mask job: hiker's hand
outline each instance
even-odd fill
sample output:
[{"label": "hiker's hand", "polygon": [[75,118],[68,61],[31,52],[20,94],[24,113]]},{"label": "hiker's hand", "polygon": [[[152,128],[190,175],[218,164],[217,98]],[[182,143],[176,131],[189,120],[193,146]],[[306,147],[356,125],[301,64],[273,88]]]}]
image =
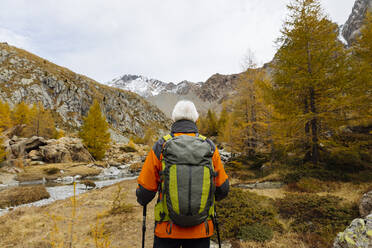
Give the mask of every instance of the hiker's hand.
[{"label": "hiker's hand", "polygon": [[139,186],[136,190],[137,201],[140,205],[145,206],[155,197],[156,193],[157,192],[150,191],[144,188],[143,186],[139,185]]}]

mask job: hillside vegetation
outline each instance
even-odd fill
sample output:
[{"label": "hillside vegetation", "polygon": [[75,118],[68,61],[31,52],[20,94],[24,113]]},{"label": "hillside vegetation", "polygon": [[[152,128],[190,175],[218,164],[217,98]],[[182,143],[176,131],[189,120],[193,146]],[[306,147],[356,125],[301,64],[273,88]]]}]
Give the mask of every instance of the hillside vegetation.
[{"label": "hillside vegetation", "polygon": [[94,99],[101,103],[104,113],[111,127],[117,134],[126,136],[133,135],[141,136],[145,133],[144,126],[151,122],[156,122],[162,125],[162,129],[167,129],[169,125],[169,121],[161,111],[134,93],[109,87],[98,83],[95,81],[86,77],[75,73],[63,67],[58,66],[46,60],[26,51],[9,45],[5,43],[0,43],[0,101],[9,103],[11,107],[23,101],[29,105],[35,103],[40,102],[45,109],[51,110],[57,126],[62,129],[69,130],[74,130],[81,125],[83,116],[87,114],[88,110]]}]

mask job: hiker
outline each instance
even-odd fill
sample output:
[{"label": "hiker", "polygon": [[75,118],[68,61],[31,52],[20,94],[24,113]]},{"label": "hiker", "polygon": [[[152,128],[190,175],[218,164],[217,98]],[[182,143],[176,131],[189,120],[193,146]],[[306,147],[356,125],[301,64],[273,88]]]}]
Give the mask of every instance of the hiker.
[{"label": "hiker", "polygon": [[138,203],[144,206],[144,224],[145,220],[146,206],[155,196],[159,192],[158,199],[155,209],[155,225],[154,248],[189,248],[208,248],[210,244],[210,239],[214,231],[213,219],[214,211],[214,200],[219,201],[227,196],[229,189],[228,177],[225,171],[217,148],[212,141],[199,134],[196,124],[199,115],[193,102],[182,100],[175,105],[172,114],[173,123],[170,134],[158,140],[148,154],[138,178],[138,186],[136,193]]}]

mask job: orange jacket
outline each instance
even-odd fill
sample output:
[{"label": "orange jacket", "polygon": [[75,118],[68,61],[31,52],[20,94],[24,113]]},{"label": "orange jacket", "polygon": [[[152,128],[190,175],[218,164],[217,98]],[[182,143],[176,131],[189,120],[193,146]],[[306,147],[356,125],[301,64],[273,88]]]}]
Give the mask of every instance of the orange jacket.
[{"label": "orange jacket", "polygon": [[[138,179],[137,200],[140,204],[145,205],[155,197],[160,181],[159,173],[162,167],[161,162],[162,158],[161,149],[164,143],[164,139],[160,139],[154,146],[149,153],[145,161]],[[204,238],[212,236],[213,232],[213,223],[210,219],[208,223],[209,227],[209,234],[207,231],[205,224],[203,223],[199,225],[191,227],[181,227],[173,224],[172,231],[169,235],[166,230],[168,222],[157,223],[155,230],[155,235],[160,238],[187,239]],[[216,200],[220,200],[225,197],[226,197],[229,189],[228,177],[222,164],[218,150],[210,140],[207,140],[215,147],[212,159],[215,171],[217,172],[216,183],[216,192],[215,194]],[[183,120],[174,123],[172,127],[172,132],[173,136],[186,135],[196,136],[197,130],[194,122]]]}]

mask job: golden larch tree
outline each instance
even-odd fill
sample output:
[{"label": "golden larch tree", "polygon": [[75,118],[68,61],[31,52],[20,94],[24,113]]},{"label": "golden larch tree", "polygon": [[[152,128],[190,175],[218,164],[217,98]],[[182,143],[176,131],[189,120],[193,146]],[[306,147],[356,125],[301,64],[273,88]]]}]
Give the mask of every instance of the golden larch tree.
[{"label": "golden larch tree", "polygon": [[[247,155],[252,156],[259,150],[262,151],[262,148],[267,147],[268,127],[268,123],[270,120],[267,108],[262,98],[260,84],[268,81],[269,79],[264,69],[257,69],[254,63],[251,62],[246,71],[241,76],[238,84],[236,88],[236,93],[230,103],[230,108],[232,111],[233,129],[229,132],[236,135],[231,136],[234,144],[231,145],[237,150]],[[234,129],[238,130],[240,131],[234,131]]]},{"label": "golden larch tree", "polygon": [[82,139],[84,144],[86,145],[88,150],[92,155],[95,159],[99,160],[103,158],[110,144],[111,138],[110,140],[109,126],[104,115],[102,113],[99,102],[95,99],[90,108],[87,116],[83,118],[84,123],[81,128],[79,135]]},{"label": "golden larch tree", "polygon": [[0,101],[0,129],[1,127],[4,131],[12,126],[11,113],[9,105],[7,102],[4,102]]},{"label": "golden larch tree", "polygon": [[30,118],[30,109],[28,105],[23,101],[15,105],[14,109],[12,110],[11,117],[14,125],[25,125],[29,124]]},{"label": "golden larch tree", "polygon": [[41,102],[38,103],[33,105],[30,110],[30,119],[28,124],[24,130],[23,132],[24,136],[28,137],[37,136],[43,137],[49,139],[53,138],[57,138],[58,133],[55,127],[55,123],[52,115],[50,111],[51,110],[44,109],[44,108]]},{"label": "golden larch tree", "polygon": [[318,0],[293,0],[288,7],[290,13],[281,31],[282,35],[278,40],[279,49],[273,61],[273,78],[274,82],[271,93],[272,99],[271,103],[275,110],[275,123],[272,127],[276,130],[277,137],[282,143],[295,149],[299,148],[305,153],[304,160],[308,160],[315,164],[319,163],[319,152],[321,139],[325,138],[329,129],[333,126],[337,126],[343,114],[338,101],[345,82],[346,60],[344,45],[338,40],[339,30],[337,24],[333,23],[324,15]]},{"label": "golden larch tree", "polygon": [[226,102],[223,102],[222,110],[221,111],[218,121],[217,125],[218,131],[218,135],[220,135],[223,131],[225,128],[228,121],[228,113],[227,106]]}]

